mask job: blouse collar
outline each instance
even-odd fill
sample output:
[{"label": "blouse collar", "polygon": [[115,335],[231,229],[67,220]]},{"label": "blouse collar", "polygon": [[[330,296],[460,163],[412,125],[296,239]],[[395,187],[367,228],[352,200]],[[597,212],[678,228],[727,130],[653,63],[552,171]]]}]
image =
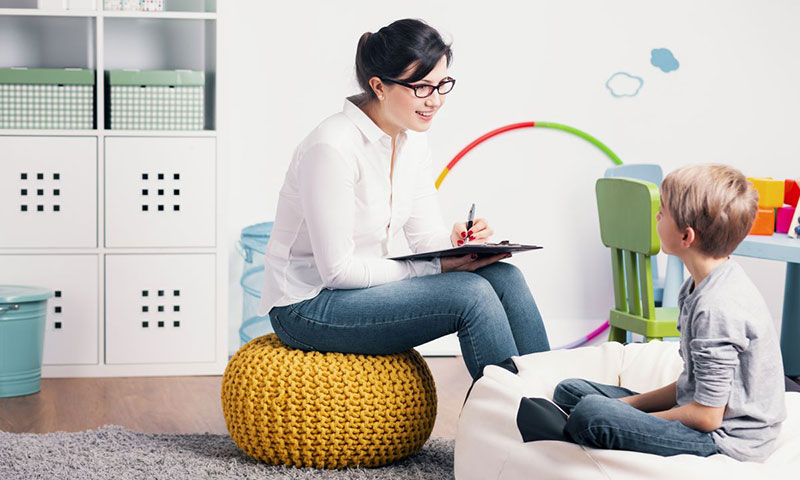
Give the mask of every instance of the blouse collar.
[{"label": "blouse collar", "polygon": [[[351,97],[347,97],[344,103],[343,112],[361,131],[366,138],[371,142],[375,142],[381,140],[385,143],[391,143],[391,138],[365,113],[357,106],[365,100],[365,94],[360,94]],[[398,140],[402,140],[406,137],[405,132],[401,132]]]}]

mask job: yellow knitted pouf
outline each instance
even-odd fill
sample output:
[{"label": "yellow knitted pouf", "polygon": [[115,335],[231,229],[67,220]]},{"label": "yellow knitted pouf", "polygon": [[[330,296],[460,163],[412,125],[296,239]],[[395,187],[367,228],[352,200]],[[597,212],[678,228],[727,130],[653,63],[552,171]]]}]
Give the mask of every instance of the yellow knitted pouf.
[{"label": "yellow knitted pouf", "polygon": [[235,354],[226,367],[222,387],[222,407],[228,430],[235,443],[248,455],[271,464],[316,468],[377,467],[399,460],[420,450],[432,431],[436,416],[437,398],[432,375],[421,355],[414,350],[383,356],[332,353],[306,352],[285,346],[274,333],[251,340]]}]

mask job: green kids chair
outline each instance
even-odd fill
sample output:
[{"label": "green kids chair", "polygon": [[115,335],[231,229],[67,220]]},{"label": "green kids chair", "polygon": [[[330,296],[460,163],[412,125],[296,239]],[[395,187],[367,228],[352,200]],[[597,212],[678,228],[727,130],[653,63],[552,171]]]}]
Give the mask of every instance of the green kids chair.
[{"label": "green kids chair", "polygon": [[609,315],[609,340],[624,343],[628,332],[644,335],[646,341],[679,336],[677,328],[678,308],[656,308],[654,303],[651,257],[660,251],[660,243],[656,229],[656,216],[659,209],[660,199],[659,191],[655,184],[630,178],[601,178],[596,181],[596,196],[602,243],[611,250],[612,270],[615,304]]},{"label": "green kids chair", "polygon": [[[663,277],[659,276],[657,256],[653,255],[651,259],[653,278],[653,289],[655,306],[676,307],[678,294],[684,279],[684,266],[679,258],[667,254],[666,273]],[[660,187],[663,177],[662,168],[657,164],[624,164],[608,168],[604,173],[604,178],[619,177],[632,178],[650,182]]]}]

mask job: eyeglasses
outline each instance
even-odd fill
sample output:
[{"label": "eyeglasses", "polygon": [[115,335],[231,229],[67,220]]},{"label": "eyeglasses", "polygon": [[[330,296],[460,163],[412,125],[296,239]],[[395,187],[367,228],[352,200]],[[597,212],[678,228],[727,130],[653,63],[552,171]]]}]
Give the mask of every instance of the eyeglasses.
[{"label": "eyeglasses", "polygon": [[436,86],[424,84],[420,85],[413,85],[409,83],[388,78],[382,78],[380,79],[386,82],[391,83],[406,87],[414,90],[415,96],[419,98],[426,98],[431,96],[436,89],[440,95],[444,95],[452,91],[456,80],[447,76],[446,78],[437,85]]}]

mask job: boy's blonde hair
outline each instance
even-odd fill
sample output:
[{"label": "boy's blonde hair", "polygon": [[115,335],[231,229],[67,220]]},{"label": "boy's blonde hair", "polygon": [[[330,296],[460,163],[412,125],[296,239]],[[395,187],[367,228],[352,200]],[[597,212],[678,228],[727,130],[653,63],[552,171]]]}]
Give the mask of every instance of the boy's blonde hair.
[{"label": "boy's blonde hair", "polygon": [[668,210],[681,232],[687,227],[693,228],[697,236],[699,250],[715,258],[727,257],[748,234],[756,217],[758,206],[758,193],[740,171],[728,166],[717,164],[688,165],[677,169],[665,177],[661,186],[661,207]]}]

